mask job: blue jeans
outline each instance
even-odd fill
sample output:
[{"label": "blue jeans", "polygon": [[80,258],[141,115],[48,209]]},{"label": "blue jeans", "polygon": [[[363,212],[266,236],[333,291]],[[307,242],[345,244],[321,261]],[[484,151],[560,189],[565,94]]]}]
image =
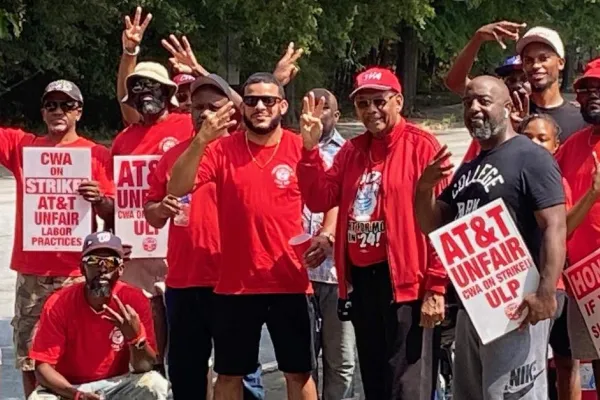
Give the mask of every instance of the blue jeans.
[{"label": "blue jeans", "polygon": [[[167,357],[168,373],[172,388],[174,399],[206,399],[206,393],[199,395],[198,388],[207,388],[209,383],[207,379],[210,358],[212,350],[213,328],[213,288],[207,287],[196,287],[179,289],[168,287],[165,294],[169,335]],[[257,361],[257,370],[253,373],[244,377],[244,400],[264,400],[264,391],[261,378],[262,372],[261,365]]]}]

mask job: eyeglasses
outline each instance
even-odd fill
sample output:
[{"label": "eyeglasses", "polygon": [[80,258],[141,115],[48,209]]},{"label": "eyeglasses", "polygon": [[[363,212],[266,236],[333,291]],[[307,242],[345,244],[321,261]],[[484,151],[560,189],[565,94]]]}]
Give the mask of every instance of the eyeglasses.
[{"label": "eyeglasses", "polygon": [[256,107],[259,101],[261,101],[265,107],[272,107],[282,101],[282,99],[278,97],[272,96],[244,96],[243,99],[244,104],[251,107]]},{"label": "eyeglasses", "polygon": [[123,261],[120,257],[112,256],[105,257],[93,255],[82,257],[82,262],[86,267],[96,269],[105,270],[110,273],[114,271],[121,266]]},{"label": "eyeglasses", "polygon": [[144,78],[137,80],[133,82],[131,89],[132,93],[139,93],[146,90],[155,90],[160,88],[161,84],[158,82],[150,79]]},{"label": "eyeglasses", "polygon": [[362,109],[366,109],[370,107],[372,103],[376,108],[381,110],[389,101],[393,96],[386,98],[363,99],[359,100],[355,100],[354,104],[357,108]]},{"label": "eyeglasses", "polygon": [[78,109],[80,107],[80,103],[74,100],[70,100],[68,101],[45,101],[42,106],[46,111],[51,112],[56,111],[59,107],[64,113]]}]

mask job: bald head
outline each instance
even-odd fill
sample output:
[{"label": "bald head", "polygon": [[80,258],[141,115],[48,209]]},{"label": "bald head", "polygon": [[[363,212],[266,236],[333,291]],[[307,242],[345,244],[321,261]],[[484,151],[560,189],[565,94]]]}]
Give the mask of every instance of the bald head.
[{"label": "bald head", "polygon": [[329,107],[333,112],[338,111],[338,103],[336,98],[335,95],[328,90],[323,88],[317,88],[310,91],[313,92],[313,93],[317,101],[322,97],[326,98],[325,99],[325,105]]},{"label": "bald head", "polygon": [[323,88],[318,88],[310,90],[314,95],[314,96],[317,101],[323,97],[325,101],[323,113],[321,117],[321,121],[323,125],[323,133],[321,137],[321,141],[327,140],[330,138],[339,119],[340,114],[339,112],[337,99],[331,92]]},{"label": "bald head", "polygon": [[504,82],[500,79],[493,76],[484,75],[476,77],[469,82],[466,88],[467,93],[470,90],[474,92],[486,92],[490,94],[494,99],[504,102],[511,102],[511,97],[508,88]]},{"label": "bald head", "polygon": [[483,142],[492,141],[488,144],[498,143],[512,133],[509,122],[509,118],[512,107],[512,103],[508,88],[503,81],[495,77],[489,76],[480,76],[471,80],[466,87],[463,99],[464,111],[464,119],[465,125],[471,134],[475,139],[479,140],[483,148]]}]

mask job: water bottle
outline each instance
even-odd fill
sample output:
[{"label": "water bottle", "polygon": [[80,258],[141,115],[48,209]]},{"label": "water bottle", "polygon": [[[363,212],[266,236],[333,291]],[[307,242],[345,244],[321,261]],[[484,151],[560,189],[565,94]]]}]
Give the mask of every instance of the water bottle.
[{"label": "water bottle", "polygon": [[187,194],[179,199],[180,206],[180,210],[178,214],[173,218],[174,225],[184,227],[189,225],[190,210],[191,204],[191,195]]}]

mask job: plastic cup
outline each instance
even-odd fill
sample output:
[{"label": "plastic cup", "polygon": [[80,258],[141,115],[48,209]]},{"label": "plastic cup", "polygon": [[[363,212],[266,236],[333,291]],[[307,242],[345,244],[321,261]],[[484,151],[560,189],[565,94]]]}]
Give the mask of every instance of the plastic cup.
[{"label": "plastic cup", "polygon": [[311,244],[312,235],[308,234],[309,233],[306,233],[296,236],[289,240],[289,244],[293,249],[296,255],[301,262],[303,262],[304,254],[307,251]]}]

